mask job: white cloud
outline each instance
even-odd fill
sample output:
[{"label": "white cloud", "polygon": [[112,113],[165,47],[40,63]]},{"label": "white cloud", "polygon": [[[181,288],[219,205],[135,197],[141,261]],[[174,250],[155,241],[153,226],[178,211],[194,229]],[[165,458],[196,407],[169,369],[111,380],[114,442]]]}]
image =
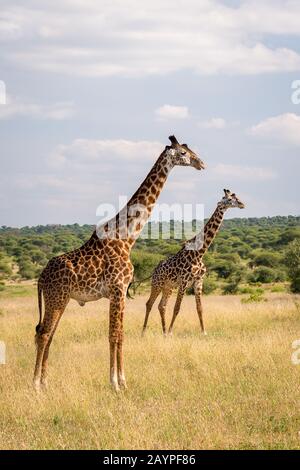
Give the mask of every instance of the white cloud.
[{"label": "white cloud", "polygon": [[222,118],[213,118],[211,119],[206,121],[202,121],[198,122],[198,126],[202,128],[209,129],[211,128],[216,129],[224,129],[226,126],[226,121]]},{"label": "white cloud", "polygon": [[226,126],[226,121],[222,118],[213,118],[211,119],[206,121],[202,121],[198,122],[198,127],[206,129],[224,129]]},{"label": "white cloud", "polygon": [[158,120],[165,120],[180,119],[178,120],[187,119],[189,116],[189,112],[188,107],[184,106],[177,106],[165,104],[157,109],[156,109],[155,113]]},{"label": "white cloud", "polygon": [[88,168],[95,167],[100,171],[104,168],[113,167],[115,168],[124,163],[132,167],[142,164],[146,161],[151,162],[156,157],[162,152],[164,147],[161,143],[153,141],[132,141],[119,139],[115,140],[103,140],[75,139],[70,145],[59,145],[50,156],[49,161],[53,166],[63,167],[69,165]]},{"label": "white cloud", "polygon": [[223,129],[231,127],[235,127],[239,125],[239,121],[227,121],[223,118],[217,117],[219,118],[212,118],[208,120],[202,121],[197,122],[198,127],[205,129]]},{"label": "white cloud", "polygon": [[235,8],[216,0],[189,0],[185,6],[170,0],[145,2],[137,0],[117,0],[113,2],[77,1],[44,2],[42,7],[32,0],[22,4],[12,1],[4,1],[1,12],[0,37],[8,49],[2,54],[5,59],[27,68],[83,76],[141,76],[168,73],[185,69],[200,74],[251,74],[300,70],[300,56],[296,51],[283,47],[271,47],[265,42],[266,35],[299,35],[300,2],[287,0],[263,0],[259,2],[246,0]]},{"label": "white cloud", "polygon": [[300,146],[300,116],[293,113],[286,113],[274,117],[270,117],[262,121],[250,129],[250,134],[260,137],[273,140],[280,141],[290,144]]},{"label": "white cloud", "polygon": [[23,101],[19,99],[6,96],[6,104],[0,106],[0,120],[10,119],[16,117],[27,117],[36,119],[63,120],[68,119],[72,117],[74,113],[74,107],[73,103],[69,102],[65,102],[55,103],[51,105],[41,105]]},{"label": "white cloud", "polygon": [[[16,198],[19,194],[22,200],[28,200],[34,194],[38,195],[38,200],[43,202],[44,210],[51,213],[51,208],[60,207],[68,217],[75,221],[79,218],[78,214],[89,214],[86,220],[96,220],[96,210],[99,204],[104,203],[114,204],[117,209],[119,202],[118,197],[125,195],[128,199],[139,186],[148,172],[159,156],[164,147],[161,143],[153,141],[107,140],[76,139],[68,145],[60,145],[49,155],[48,162],[44,173],[35,173],[34,177],[26,173],[18,172],[8,181],[4,182],[5,188],[13,191]],[[60,217],[60,213],[54,214],[54,220]]]},{"label": "white cloud", "polygon": [[213,179],[221,179],[228,178],[229,180],[237,178],[244,181],[263,181],[275,179],[277,178],[277,174],[274,170],[270,168],[258,167],[254,167],[239,165],[222,164],[219,164],[212,168]]}]

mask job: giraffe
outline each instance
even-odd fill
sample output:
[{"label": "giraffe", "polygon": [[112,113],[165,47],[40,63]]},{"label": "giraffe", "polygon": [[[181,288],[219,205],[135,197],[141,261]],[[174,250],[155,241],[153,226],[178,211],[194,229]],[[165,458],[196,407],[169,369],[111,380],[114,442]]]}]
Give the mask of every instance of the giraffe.
[{"label": "giraffe", "polygon": [[203,310],[201,301],[203,280],[206,272],[206,268],[203,262],[203,256],[211,245],[221,226],[226,210],[233,207],[244,208],[244,204],[239,200],[237,196],[228,189],[224,189],[224,197],[218,202],[217,206],[210,219],[205,223],[203,242],[200,247],[195,245],[196,239],[200,234],[185,243],[183,247],[174,255],[160,262],[155,269],[152,276],[151,293],[146,305],[146,311],[142,334],[145,332],[147,325],[150,312],[155,301],[162,291],[162,295],[158,307],[160,313],[163,333],[165,335],[167,334],[165,316],[167,304],[174,288],[178,289],[177,297],[173,312],[173,316],[169,327],[168,334],[172,333],[173,326],[176,318],[180,310],[181,303],[185,292],[187,288],[193,286],[195,295],[197,312],[199,319],[202,332],[206,334],[203,321]]},{"label": "giraffe", "polygon": [[[36,328],[36,334],[35,338],[37,347],[36,362],[33,381],[34,386],[37,391],[47,386],[47,366],[50,346],[59,322],[70,299],[75,299],[82,307],[87,302],[97,300],[101,298],[108,298],[110,302],[109,311],[110,378],[111,385],[115,391],[126,387],[123,360],[123,322],[126,292],[133,275],[133,267],[130,260],[130,252],[137,238],[148,219],[170,171],[175,166],[191,166],[198,170],[204,169],[204,164],[198,155],[185,144],[179,144],[175,136],[170,136],[171,145],[167,145],[145,179],[124,208],[111,220],[97,227],[92,234],[90,239],[79,248],[51,259],[39,277],[38,285],[39,322]],[[42,320],[42,296],[44,300],[44,315]]]}]

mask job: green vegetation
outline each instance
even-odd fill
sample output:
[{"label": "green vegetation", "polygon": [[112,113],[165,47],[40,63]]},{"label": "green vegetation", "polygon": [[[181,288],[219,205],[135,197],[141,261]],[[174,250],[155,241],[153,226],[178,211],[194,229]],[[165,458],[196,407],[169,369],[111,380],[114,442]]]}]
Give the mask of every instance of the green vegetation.
[{"label": "green vegetation", "polygon": [[284,260],[286,264],[289,278],[291,281],[291,288],[292,292],[300,292],[300,239],[298,238],[289,243],[285,253],[285,257]]},{"label": "green vegetation", "polygon": [[[225,220],[219,233],[204,260],[208,270],[204,285],[204,293],[210,293],[218,289],[223,293],[239,293],[242,287],[272,284],[271,289],[284,289],[283,285],[288,279],[291,283],[291,289],[295,292],[300,291],[300,217],[289,216],[285,217],[260,218],[236,219]],[[54,225],[17,228],[1,227],[0,232],[0,286],[5,280],[36,279],[50,258],[78,247],[90,237],[93,227],[89,225]],[[135,267],[135,278],[139,280],[150,276],[153,270],[160,260],[177,252],[182,246],[181,241],[174,238],[174,223],[170,222],[170,239],[152,239],[140,238],[137,242],[132,254],[132,260]],[[168,229],[168,224],[161,225],[157,226],[148,225],[147,230]]]}]

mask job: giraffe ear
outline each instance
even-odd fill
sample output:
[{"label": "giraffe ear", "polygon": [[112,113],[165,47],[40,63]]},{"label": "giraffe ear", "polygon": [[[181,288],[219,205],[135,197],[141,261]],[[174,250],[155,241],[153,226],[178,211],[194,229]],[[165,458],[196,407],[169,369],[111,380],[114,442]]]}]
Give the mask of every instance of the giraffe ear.
[{"label": "giraffe ear", "polygon": [[172,145],[179,145],[179,144],[175,136],[174,135],[170,135],[172,136],[169,136],[169,140],[171,141]]}]

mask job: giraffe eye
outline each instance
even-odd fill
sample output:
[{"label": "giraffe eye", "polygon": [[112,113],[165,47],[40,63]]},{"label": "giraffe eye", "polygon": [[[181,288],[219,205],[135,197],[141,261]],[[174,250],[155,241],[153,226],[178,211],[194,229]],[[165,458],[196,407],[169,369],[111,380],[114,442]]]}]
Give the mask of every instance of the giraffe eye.
[{"label": "giraffe eye", "polygon": [[181,155],[185,155],[186,153],[186,151],[182,150],[181,153]]}]

